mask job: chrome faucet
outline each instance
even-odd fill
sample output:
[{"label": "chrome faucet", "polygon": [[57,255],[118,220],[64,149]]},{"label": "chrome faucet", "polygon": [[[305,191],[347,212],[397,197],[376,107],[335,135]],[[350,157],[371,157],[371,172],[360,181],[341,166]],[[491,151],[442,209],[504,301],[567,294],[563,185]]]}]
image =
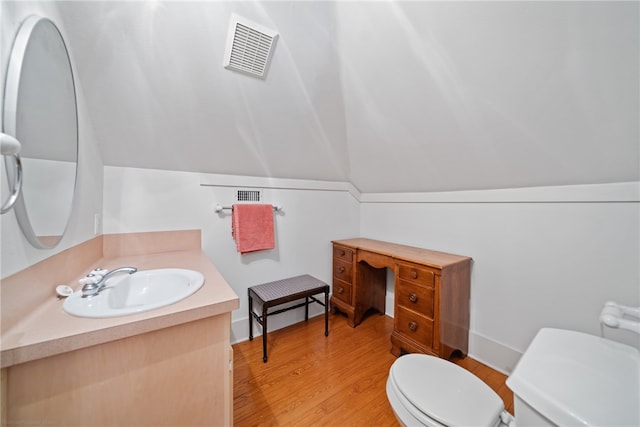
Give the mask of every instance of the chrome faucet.
[{"label": "chrome faucet", "polygon": [[97,269],[93,272],[86,276],[84,285],[82,289],[82,297],[85,298],[95,296],[105,289],[106,283],[110,278],[119,273],[125,273],[132,274],[136,272],[138,268],[132,267],[121,267],[103,274],[99,272],[104,271],[104,270]]}]

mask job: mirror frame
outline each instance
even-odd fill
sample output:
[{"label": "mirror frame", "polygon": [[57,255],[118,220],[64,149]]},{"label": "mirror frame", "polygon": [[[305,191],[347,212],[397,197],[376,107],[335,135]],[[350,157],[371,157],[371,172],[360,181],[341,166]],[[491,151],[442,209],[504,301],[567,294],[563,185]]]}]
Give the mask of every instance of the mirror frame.
[{"label": "mirror frame", "polygon": [[[59,36],[65,56],[62,60],[67,62],[71,80],[76,129],[75,136],[75,167],[72,192],[68,214],[64,221],[64,228],[59,235],[49,236],[45,239],[38,237],[30,220],[24,200],[24,188],[16,202],[14,208],[19,225],[25,237],[33,247],[40,249],[51,249],[59,243],[67,230],[73,210],[73,206],[75,201],[78,175],[79,145],[79,130],[76,86],[71,62],[66,44],[59,29],[51,19],[44,17],[33,15],[25,19],[18,31],[11,50],[5,85],[3,119],[4,133],[17,137],[18,106],[20,91],[20,81],[23,70],[23,61],[36,26],[44,22],[49,23]],[[7,165],[7,173],[9,173],[9,166]]]}]

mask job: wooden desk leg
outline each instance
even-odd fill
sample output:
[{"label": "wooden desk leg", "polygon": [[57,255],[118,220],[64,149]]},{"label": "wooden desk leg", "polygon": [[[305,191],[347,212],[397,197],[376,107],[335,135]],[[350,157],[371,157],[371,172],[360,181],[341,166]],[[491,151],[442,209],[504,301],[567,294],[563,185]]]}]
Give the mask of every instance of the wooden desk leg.
[{"label": "wooden desk leg", "polygon": [[262,314],[262,324],[263,328],[262,332],[263,342],[263,362],[266,363],[268,359],[267,352],[267,316],[268,318],[267,312],[267,308],[268,308],[266,303],[263,303]]},{"label": "wooden desk leg", "polygon": [[249,318],[249,340],[252,341],[253,339],[253,299],[251,295],[250,290],[248,294]]}]

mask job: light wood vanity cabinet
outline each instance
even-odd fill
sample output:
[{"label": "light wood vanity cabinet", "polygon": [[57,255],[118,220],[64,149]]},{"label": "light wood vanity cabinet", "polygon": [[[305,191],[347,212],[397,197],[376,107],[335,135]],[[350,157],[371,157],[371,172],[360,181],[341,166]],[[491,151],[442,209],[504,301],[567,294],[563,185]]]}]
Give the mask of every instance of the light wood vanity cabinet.
[{"label": "light wood vanity cabinet", "polygon": [[[345,313],[351,326],[356,327],[369,309],[385,314],[386,268],[394,272],[394,329],[391,336],[392,353],[398,356],[406,352],[427,353],[448,359],[456,349],[466,356],[468,347],[470,280],[471,257],[462,256],[368,239],[358,239],[333,241],[333,295],[331,299],[332,310]],[[349,297],[344,297],[347,289]]]},{"label": "light wood vanity cabinet", "polygon": [[[67,426],[233,426],[233,356],[230,345],[231,312],[239,307],[239,298],[201,249],[200,229],[161,232],[103,235],[66,250],[2,280],[0,375],[0,425],[15,426],[39,425]],[[73,283],[97,265],[110,270],[124,265],[134,265],[141,271],[170,267],[197,270],[205,276],[205,282],[196,294],[174,304],[146,312],[111,318],[83,318],[64,313],[63,302],[55,298],[46,283]]]}]

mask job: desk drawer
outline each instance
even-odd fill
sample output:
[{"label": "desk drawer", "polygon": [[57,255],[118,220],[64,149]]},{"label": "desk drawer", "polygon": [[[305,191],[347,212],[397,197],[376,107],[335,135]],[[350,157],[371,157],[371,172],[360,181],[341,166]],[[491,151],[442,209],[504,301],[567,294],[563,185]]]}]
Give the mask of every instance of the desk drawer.
[{"label": "desk drawer", "polygon": [[403,280],[407,280],[426,285],[433,286],[435,282],[434,277],[434,273],[428,269],[422,268],[409,264],[399,264],[399,278]]},{"label": "desk drawer", "polygon": [[399,282],[397,293],[397,303],[399,306],[403,306],[432,319],[434,315],[434,288],[430,286],[425,286],[401,280]]},{"label": "desk drawer", "polygon": [[334,279],[339,279],[348,283],[352,283],[352,275],[353,265],[352,263],[343,261],[337,258],[334,258],[333,263],[333,275]]},{"label": "desk drawer", "polygon": [[371,266],[375,268],[388,268],[393,270],[395,266],[395,262],[392,257],[382,254],[372,252],[364,250],[359,250],[357,253],[357,262],[365,262]]},{"label": "desk drawer", "polygon": [[346,303],[347,304],[351,305],[352,301],[352,286],[350,283],[346,283],[339,280],[334,279],[333,284],[332,295],[338,299]]},{"label": "desk drawer", "polygon": [[403,307],[397,307],[398,310],[396,314],[397,316],[396,330],[402,335],[420,344],[428,347],[432,347],[433,341],[433,321],[429,319]]},{"label": "desk drawer", "polygon": [[351,263],[353,260],[354,251],[351,249],[345,247],[339,246],[334,246],[333,249],[333,255],[334,259],[340,259],[347,262]]}]

